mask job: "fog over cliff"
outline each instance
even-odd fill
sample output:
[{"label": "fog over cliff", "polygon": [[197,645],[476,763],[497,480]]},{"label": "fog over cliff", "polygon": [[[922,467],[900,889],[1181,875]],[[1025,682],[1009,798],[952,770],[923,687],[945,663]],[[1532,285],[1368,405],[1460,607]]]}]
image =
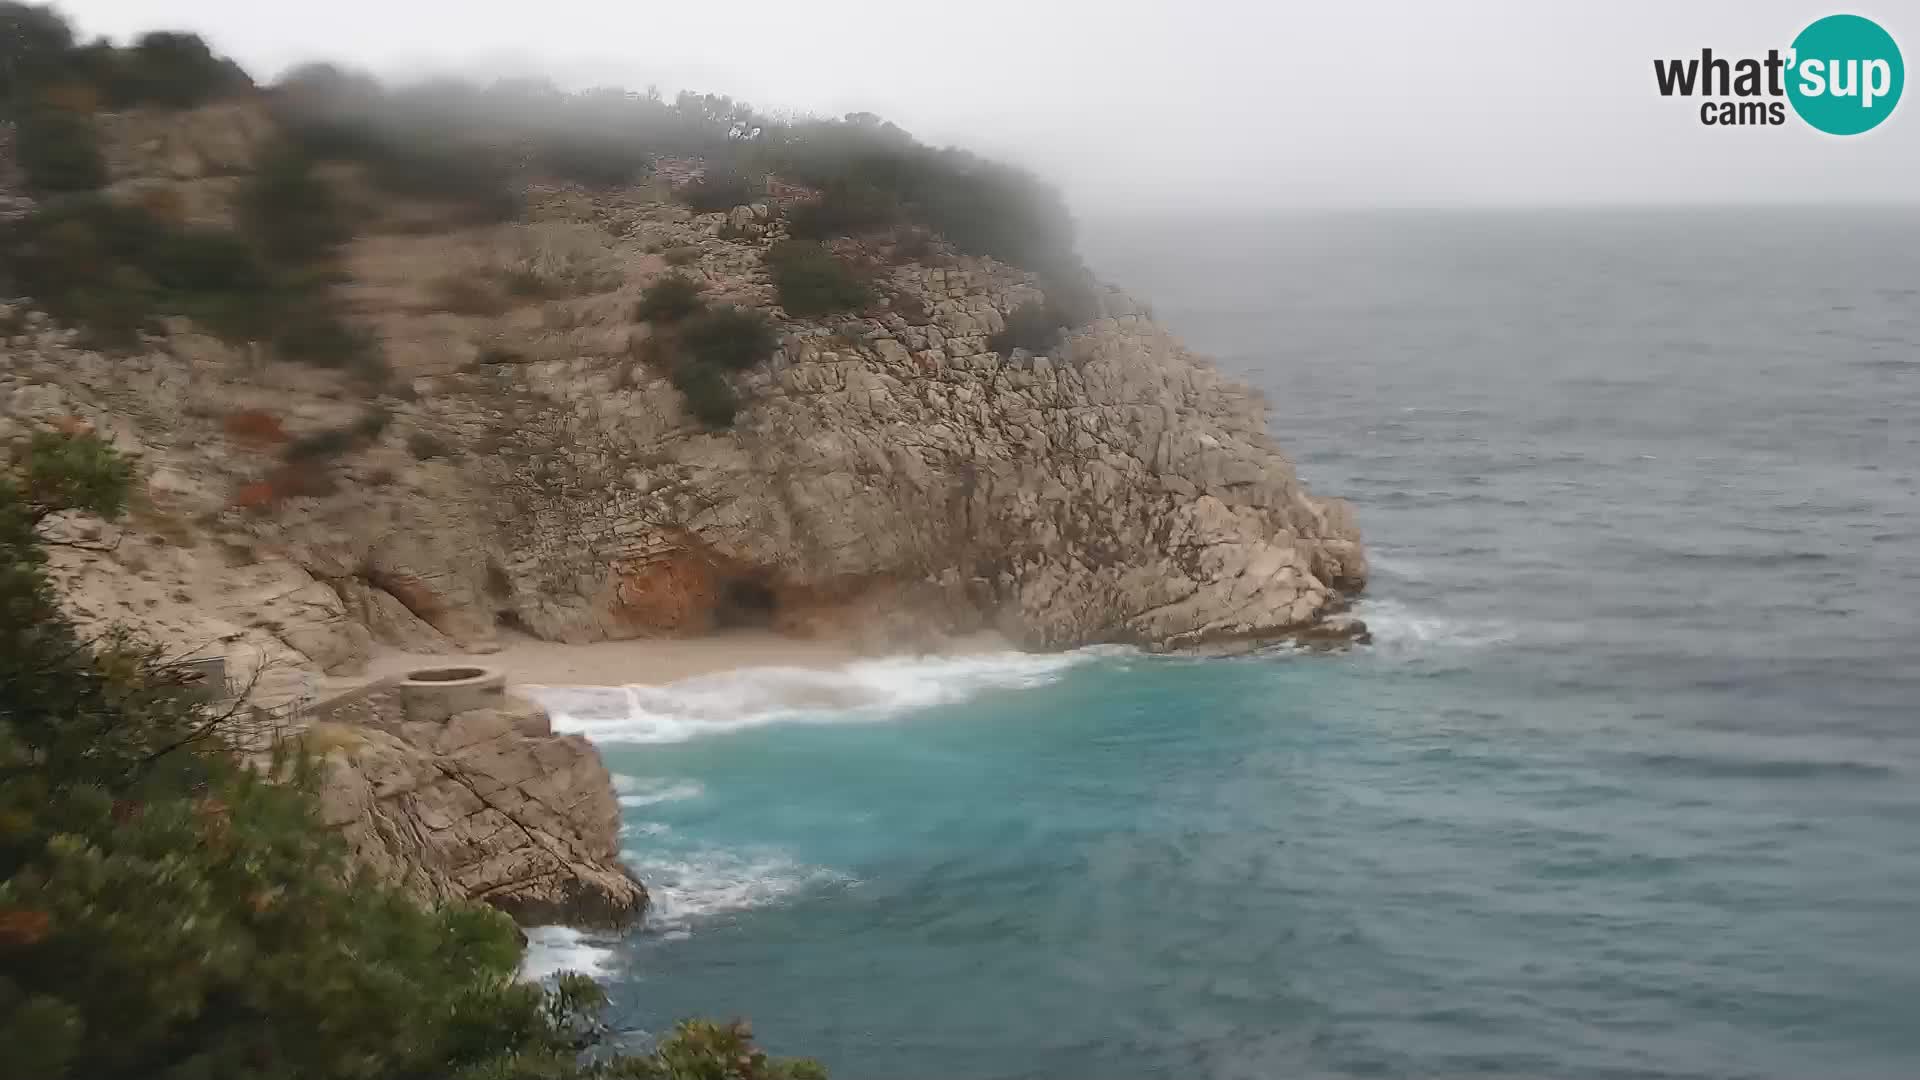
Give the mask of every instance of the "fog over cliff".
[{"label": "fog over cliff", "polygon": [[[198,30],[265,79],[300,61],[326,57],[364,65],[382,74],[544,75],[568,87],[616,85],[725,92],[767,109],[880,113],[933,142],[952,142],[1027,165],[1061,185],[1082,213],[1186,208],[1794,202],[1820,204],[1912,201],[1920,148],[1920,105],[1909,104],[1875,133],[1841,140],[1799,125],[1721,129],[1700,124],[1696,101],[1658,96],[1651,60],[1690,55],[1762,56],[1832,8],[1788,0],[1560,5],[1508,0],[1452,5],[1372,0],[1337,5],[1146,0],[978,0],[965,4],[904,4],[887,0],[749,1],[726,5],[559,0],[542,3],[344,0],[324,5],[261,5],[248,0],[81,0],[63,6],[85,32],[121,36],[161,26]],[[1868,12],[1912,51],[1920,46],[1920,17],[1883,4]]]}]

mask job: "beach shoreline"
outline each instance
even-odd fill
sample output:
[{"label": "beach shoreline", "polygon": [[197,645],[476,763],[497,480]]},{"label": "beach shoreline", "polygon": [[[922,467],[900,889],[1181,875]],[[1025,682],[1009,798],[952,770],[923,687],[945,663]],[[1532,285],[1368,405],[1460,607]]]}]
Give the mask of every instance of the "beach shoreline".
[{"label": "beach shoreline", "polygon": [[[751,668],[837,668],[858,660],[905,654],[866,649],[845,640],[792,638],[761,630],[738,630],[690,638],[635,639],[577,644],[550,642],[515,634],[503,635],[495,650],[437,654],[384,651],[372,657],[364,674],[354,681],[379,680],[422,668],[479,665],[503,672],[509,685],[593,686],[662,685],[700,677]],[[946,642],[939,650],[919,650],[924,655],[951,656],[1016,650],[1014,646],[999,635],[975,635]]]}]

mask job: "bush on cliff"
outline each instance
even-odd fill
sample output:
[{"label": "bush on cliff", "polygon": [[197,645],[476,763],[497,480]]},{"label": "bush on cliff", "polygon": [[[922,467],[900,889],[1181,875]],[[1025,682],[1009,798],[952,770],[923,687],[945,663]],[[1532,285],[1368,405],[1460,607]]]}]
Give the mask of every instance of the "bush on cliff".
[{"label": "bush on cliff", "polygon": [[351,237],[351,229],[332,188],[315,174],[312,158],[295,145],[283,142],[270,148],[260,158],[238,201],[243,226],[269,260],[283,265],[300,266],[312,264],[330,256],[337,246]]},{"label": "bush on cliff", "polygon": [[831,181],[818,197],[795,206],[786,213],[790,234],[798,239],[824,240],[890,226],[904,214],[897,197],[864,180],[840,178]]},{"label": "bush on cliff", "polygon": [[957,150],[928,148],[902,129],[871,114],[857,113],[838,120],[803,120],[774,130],[768,140],[774,144],[772,171],[823,192],[820,211],[829,217],[822,225],[802,224],[816,232],[826,228],[849,232],[889,223],[884,211],[888,201],[897,206],[899,216],[930,226],[963,252],[990,256],[1043,273],[1074,264],[1072,220],[1059,193],[1026,171]]},{"label": "bush on cliff", "polygon": [[1048,305],[1031,301],[1021,305],[1007,314],[1004,329],[988,338],[988,349],[1006,355],[1017,349],[1024,349],[1034,353],[1046,353],[1058,342],[1062,334],[1063,323]]},{"label": "bush on cliff", "polygon": [[707,427],[718,429],[731,428],[740,406],[738,395],[723,370],[691,358],[685,358],[675,365],[671,372],[671,382],[682,394],[689,413]]},{"label": "bush on cliff", "polygon": [[755,186],[745,177],[735,172],[715,169],[680,187],[674,193],[693,210],[704,213],[725,211],[750,202],[758,196]]},{"label": "bush on cliff", "polygon": [[1045,280],[1045,300],[1024,303],[1007,315],[1004,329],[988,339],[988,348],[1006,355],[1017,347],[1036,353],[1045,353],[1056,345],[1065,331],[1086,324],[1099,316],[1099,304],[1094,292],[1091,275],[1083,271],[1055,274]]},{"label": "bush on cliff", "polygon": [[643,148],[588,134],[559,132],[547,135],[535,149],[535,159],[541,167],[559,178],[571,181],[592,189],[612,189],[627,186],[647,170],[649,162]]},{"label": "bush on cliff", "polygon": [[96,135],[88,116],[63,109],[44,107],[30,112],[18,121],[15,138],[16,158],[30,189],[42,196],[95,190],[107,182],[107,170],[97,144]]},{"label": "bush on cliff", "polygon": [[0,4],[0,100],[10,103],[26,100],[34,89],[57,82],[66,69],[75,51],[75,40],[71,28],[62,17],[49,6],[6,1]]},{"label": "bush on cliff", "polygon": [[288,74],[276,88],[275,116],[285,137],[311,160],[355,162],[363,166],[370,182],[392,195],[459,205],[476,221],[503,221],[518,215],[521,202],[508,156],[480,132],[450,121],[447,113],[463,103],[446,101],[448,87],[432,83],[391,94],[372,79],[351,75],[329,65],[309,65]]},{"label": "bush on cliff", "polygon": [[[168,224],[141,207],[125,206],[97,196],[82,196],[46,203],[0,235],[0,266],[13,289],[32,297],[53,316],[87,331],[93,343],[105,348],[132,348],[161,315],[188,316],[204,329],[231,342],[268,341],[281,359],[345,369],[376,382],[385,377],[385,361],[374,338],[344,321],[322,275],[263,259],[262,251],[313,257],[327,248],[330,226],[320,216],[303,223],[283,220],[263,237],[250,237],[227,230]],[[255,213],[250,202],[242,216]]]},{"label": "bush on cliff", "polygon": [[126,509],[131,467],[95,438],[40,434],[0,472],[0,1038],[7,1074],[46,1080],[443,1080],[815,1080],[824,1074],[812,1063],[772,1060],[752,1045],[744,1027],[688,1023],[645,1054],[606,1053],[603,996],[591,980],[565,975],[548,988],[514,981],[521,948],[512,925],[498,912],[459,903],[431,910],[351,869],[336,837],[321,825],[310,787],[317,765],[295,754],[244,767],[229,751],[242,717],[193,694],[160,652],[121,635],[87,641],[64,616],[45,571],[44,525],[74,512],[114,518]]},{"label": "bush on cliff", "polygon": [[173,108],[189,108],[252,89],[252,81],[236,63],[213,52],[199,35],[174,32],[154,32],[143,35],[130,47],[112,51],[98,76],[113,107],[150,105]]},{"label": "bush on cliff", "polygon": [[70,101],[84,99],[116,109],[147,105],[184,109],[250,89],[252,82],[232,60],[214,54],[198,35],[172,32],[148,33],[126,48],[102,40],[79,46],[65,20],[50,6],[0,2],[0,96],[9,102],[57,97]]},{"label": "bush on cliff", "polygon": [[703,306],[701,282],[682,274],[670,273],[658,279],[644,291],[635,309],[635,316],[638,320],[656,323],[676,322],[693,314]]},{"label": "bush on cliff", "polygon": [[776,288],[781,306],[793,317],[808,318],[836,312],[861,309],[873,301],[873,294],[848,265],[819,243],[790,239],[774,244],[763,256]]},{"label": "bush on cliff", "polygon": [[679,340],[690,357],[701,364],[728,371],[742,371],[754,366],[767,358],[778,344],[778,336],[767,318],[757,312],[729,306],[706,311],[686,321],[680,331]]},{"label": "bush on cliff", "polygon": [[92,196],[48,203],[9,228],[3,258],[14,288],[35,298],[53,315],[90,331],[100,343],[113,347],[127,346],[161,314],[195,315],[212,320],[218,330],[231,330],[265,299],[265,270],[231,233],[167,226],[145,211]]}]

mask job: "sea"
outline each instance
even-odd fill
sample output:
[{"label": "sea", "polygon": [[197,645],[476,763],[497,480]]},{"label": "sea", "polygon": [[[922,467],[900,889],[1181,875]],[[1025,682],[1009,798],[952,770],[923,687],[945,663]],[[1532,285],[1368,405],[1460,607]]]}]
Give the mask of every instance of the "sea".
[{"label": "sea", "polygon": [[584,968],[606,981],[620,1037],[641,1043],[686,1016],[747,1017],[772,1052],[816,1057],[839,1080],[1052,1080],[1510,1077],[1579,1080],[1907,1080],[1920,1076],[1920,211],[1759,208],[1295,214],[1089,221],[1082,251],[1192,345],[1267,393],[1273,431],[1313,490],[1354,502],[1374,573],[1360,609],[1375,642],[1344,654],[1269,653],[1209,660],[1120,650],[865,660],[834,671],[748,670],[649,689],[540,688],[559,725],[594,738],[618,779],[626,857],[656,898],[647,927],[621,938],[536,930],[529,974]]}]

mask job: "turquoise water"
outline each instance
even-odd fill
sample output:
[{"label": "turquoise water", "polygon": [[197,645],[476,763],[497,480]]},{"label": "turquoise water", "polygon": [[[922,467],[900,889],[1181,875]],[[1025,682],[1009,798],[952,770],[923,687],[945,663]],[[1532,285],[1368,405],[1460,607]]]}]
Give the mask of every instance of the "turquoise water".
[{"label": "turquoise water", "polygon": [[569,954],[603,967],[622,1027],[638,1036],[689,1013],[747,1014],[773,1049],[819,1056],[839,1078],[1238,1077],[1900,1078],[1920,1075],[1920,320],[1920,219],[1757,211],[1749,214],[1385,215],[1222,224],[1136,222],[1094,231],[1088,248],[1100,269],[1145,295],[1185,338],[1269,390],[1276,433],[1317,489],[1354,498],[1376,562],[1366,615],[1379,643],[1346,655],[1196,660],[1118,653],[874,663],[835,673],[750,672],[648,691],[548,691],[563,720],[599,739],[624,788],[625,846],[659,901],[649,931]]}]

